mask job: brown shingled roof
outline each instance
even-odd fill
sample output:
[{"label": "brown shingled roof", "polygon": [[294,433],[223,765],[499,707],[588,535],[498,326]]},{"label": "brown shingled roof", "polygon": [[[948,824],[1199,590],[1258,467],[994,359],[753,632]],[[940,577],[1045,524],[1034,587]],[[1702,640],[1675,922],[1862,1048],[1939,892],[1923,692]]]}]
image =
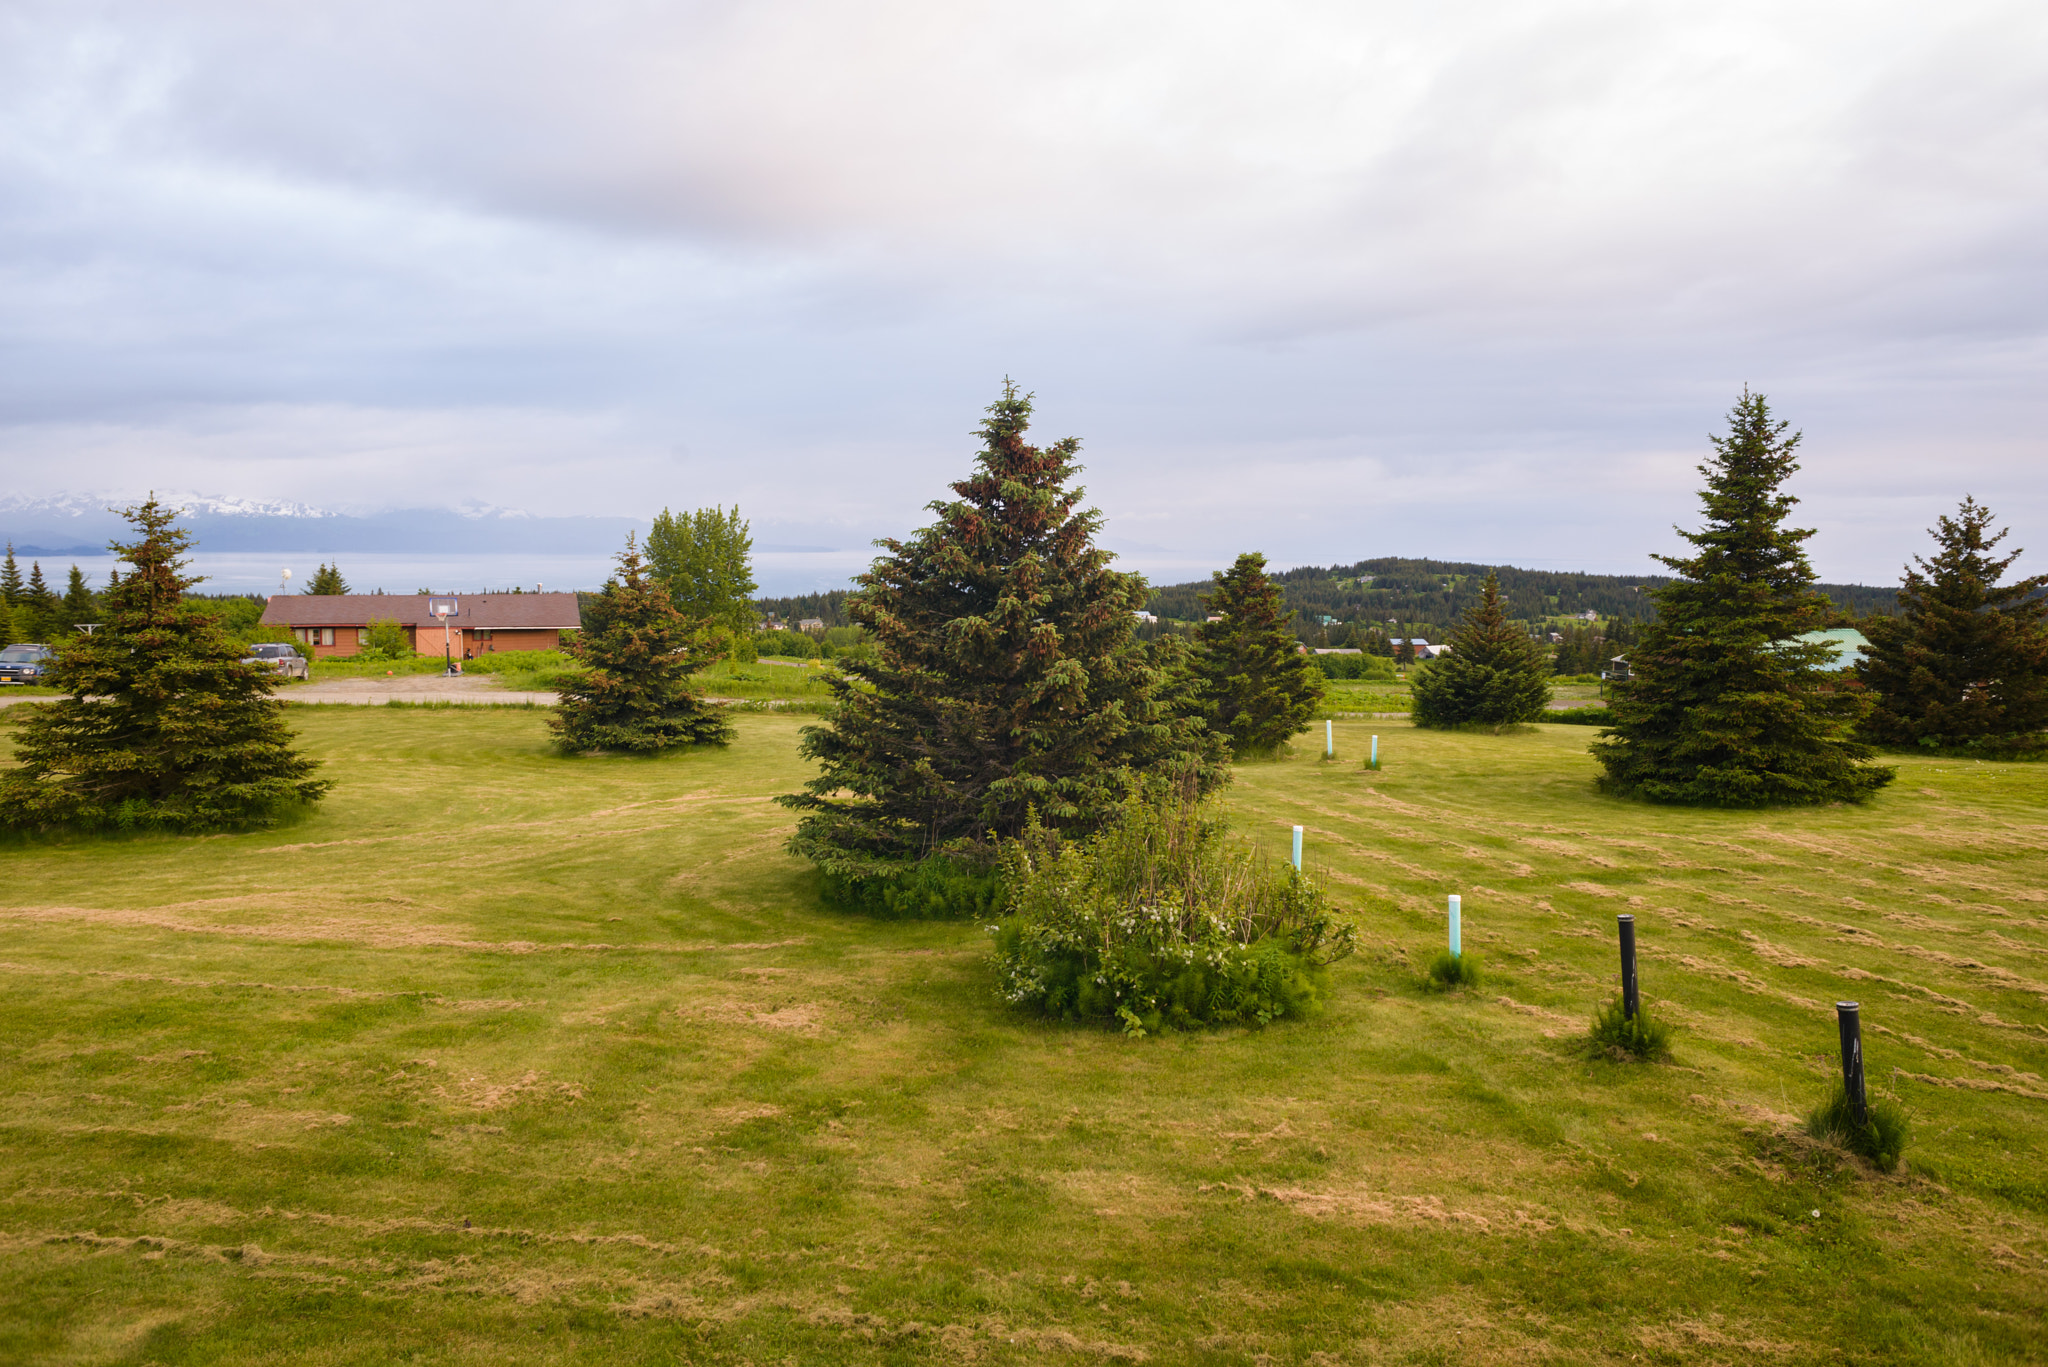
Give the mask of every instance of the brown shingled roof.
[{"label": "brown shingled roof", "polygon": [[[275,626],[368,626],[372,621],[393,620],[408,626],[435,626],[440,621],[428,612],[429,595],[304,595],[282,594],[270,596],[260,622]],[[456,598],[460,612],[448,620],[452,626],[468,629],[580,629],[579,600],[575,593],[500,594],[447,596]]]}]

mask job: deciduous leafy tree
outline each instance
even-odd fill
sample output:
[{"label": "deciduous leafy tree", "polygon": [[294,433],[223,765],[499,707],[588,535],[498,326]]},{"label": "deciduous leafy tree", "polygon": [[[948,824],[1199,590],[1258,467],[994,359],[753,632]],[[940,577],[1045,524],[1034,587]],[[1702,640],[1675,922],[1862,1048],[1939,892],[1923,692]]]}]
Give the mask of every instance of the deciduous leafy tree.
[{"label": "deciduous leafy tree", "polygon": [[1206,614],[1219,618],[1197,626],[1190,664],[1201,685],[1202,704],[1210,730],[1227,737],[1236,754],[1268,753],[1307,726],[1324,694],[1323,676],[1301,650],[1290,626],[1295,614],[1285,608],[1282,590],[1267,577],[1263,554],[1242,553],[1229,571],[1212,574],[1212,590],[1201,598]]},{"label": "deciduous leafy tree", "polygon": [[669,601],[666,591],[651,578],[632,534],[617,559],[618,572],[582,610],[583,626],[576,640],[563,648],[589,667],[585,675],[560,687],[560,701],[548,721],[564,750],[610,750],[649,753],[691,744],[729,744],[733,734],[730,720],[693,687],[688,676],[702,666],[703,658],[688,651],[690,632]]},{"label": "deciduous leafy tree", "polygon": [[752,575],[750,525],[739,517],[737,506],[728,511],[715,507],[675,515],[665,509],[654,520],[646,542],[646,556],[652,577],[661,584],[688,630],[730,637],[752,632],[755,621],[753,599],[757,587]]},{"label": "deciduous leafy tree", "polygon": [[1551,696],[1542,657],[1523,629],[1507,619],[1495,574],[1488,573],[1480,602],[1468,611],[1449,643],[1451,653],[1434,661],[1413,687],[1413,720],[1420,725],[1434,727],[1469,725],[1501,726],[1541,719]]},{"label": "deciduous leafy tree", "polygon": [[983,864],[993,855],[988,838],[1017,836],[1035,811],[1049,828],[1090,831],[1115,812],[1130,780],[1194,769],[1204,789],[1221,780],[1221,746],[1196,719],[1178,713],[1165,701],[1166,670],[1134,640],[1135,617],[1148,598],[1142,578],[1110,570],[1108,554],[1093,544],[1101,515],[1081,508],[1073,438],[1041,448],[1026,443],[1031,401],[1008,384],[979,429],[983,445],[972,474],[951,486],[957,498],[928,505],[938,520],[906,540],[887,540],[845,610],[872,637],[872,654],[846,660],[832,684],[840,707],[831,723],[806,729],[801,750],[820,770],[804,791],[779,799],[801,814],[790,848],[843,879],[887,878],[929,855],[956,855]]},{"label": "deciduous leafy tree", "polygon": [[1812,532],[1782,525],[1797,500],[1779,488],[1796,469],[1797,437],[1772,418],[1763,396],[1745,392],[1730,413],[1728,436],[1711,438],[1716,452],[1702,467],[1707,524],[1699,533],[1680,533],[1696,550],[1690,557],[1660,557],[1679,577],[1653,594],[1659,611],[1628,656],[1631,678],[1613,689],[1614,723],[1593,746],[1611,788],[1655,801],[1749,807],[1864,799],[1894,776],[1891,769],[1858,764],[1872,752],[1849,735],[1868,705],[1859,692],[1838,686],[1831,646],[1794,639],[1826,618],[1830,604],[1813,589],[1814,576],[1802,546]]},{"label": "deciduous leafy tree", "polygon": [[1916,568],[1908,566],[1899,596],[1900,616],[1869,618],[1862,626],[1871,648],[1856,665],[1857,677],[1874,695],[1874,706],[1861,728],[1864,735],[1882,743],[1999,750],[2037,750],[2048,727],[2048,599],[2041,596],[2048,574],[2000,584],[2020,550],[1998,557],[1993,550],[2008,533],[1988,534],[1993,513],[1967,496],[1955,517],[1942,516],[1933,532],[1939,548],[1932,560],[1915,557]]},{"label": "deciduous leafy tree", "polygon": [[336,565],[322,564],[308,581],[304,593],[308,595],[346,595],[351,591]]},{"label": "deciduous leafy tree", "polygon": [[241,663],[242,646],[221,629],[215,615],[183,595],[201,579],[181,573],[191,534],[174,526],[175,514],[152,499],[125,512],[139,539],[110,548],[132,568],[106,595],[101,631],[62,640],[50,682],[70,695],[35,709],[17,732],[17,767],[0,777],[0,824],[17,828],[116,827],[197,831],[272,824],[284,808],[319,799],[332,785],[313,776],[318,764],[295,751],[280,701],[271,696],[278,677],[265,667]]}]

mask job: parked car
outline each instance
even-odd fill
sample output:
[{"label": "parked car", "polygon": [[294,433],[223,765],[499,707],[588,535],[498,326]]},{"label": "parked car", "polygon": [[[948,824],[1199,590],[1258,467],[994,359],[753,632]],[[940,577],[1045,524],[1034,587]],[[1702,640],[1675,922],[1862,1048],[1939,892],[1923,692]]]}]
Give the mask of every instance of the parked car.
[{"label": "parked car", "polygon": [[55,652],[45,645],[30,643],[0,649],[0,684],[34,684],[40,682],[40,676],[54,664]]},{"label": "parked car", "polygon": [[243,657],[243,663],[267,664],[282,676],[295,678],[309,678],[309,664],[292,645],[281,643],[255,643],[249,649],[249,653]]}]

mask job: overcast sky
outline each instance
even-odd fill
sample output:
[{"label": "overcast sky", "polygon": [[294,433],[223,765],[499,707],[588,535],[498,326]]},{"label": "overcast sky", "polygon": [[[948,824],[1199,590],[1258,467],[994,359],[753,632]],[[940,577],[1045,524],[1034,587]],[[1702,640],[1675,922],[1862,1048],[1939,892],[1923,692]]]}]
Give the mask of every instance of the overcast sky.
[{"label": "overcast sky", "polygon": [[168,487],[354,509],[481,502],[540,513],[620,514],[738,501],[764,542],[850,549],[911,527],[973,457],[972,428],[1007,374],[1038,395],[1040,436],[1079,435],[1107,543],[1159,580],[1185,578],[1248,548],[1290,565],[1397,553],[1634,573],[1696,518],[1694,465],[1745,382],[1806,433],[1802,513],[1823,578],[1891,582],[1936,515],[1974,491],[2047,563],[2048,6],[2032,3],[1429,0],[1425,3],[653,3],[649,0],[0,1],[0,455],[8,494]]}]

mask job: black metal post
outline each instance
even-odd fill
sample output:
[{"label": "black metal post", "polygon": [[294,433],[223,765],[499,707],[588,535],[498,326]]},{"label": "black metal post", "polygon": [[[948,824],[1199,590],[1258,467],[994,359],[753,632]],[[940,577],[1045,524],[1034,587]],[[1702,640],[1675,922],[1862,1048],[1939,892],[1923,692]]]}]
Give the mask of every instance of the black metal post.
[{"label": "black metal post", "polygon": [[1634,917],[1630,914],[1620,914],[1618,918],[1620,945],[1623,1001],[1625,1018],[1632,1020],[1639,1015],[1640,1005]]},{"label": "black metal post", "polygon": [[1837,1002],[1841,1057],[1844,1084],[1856,1124],[1866,1124],[1868,1109],[1860,1030],[1860,1005],[1856,1002]]}]

